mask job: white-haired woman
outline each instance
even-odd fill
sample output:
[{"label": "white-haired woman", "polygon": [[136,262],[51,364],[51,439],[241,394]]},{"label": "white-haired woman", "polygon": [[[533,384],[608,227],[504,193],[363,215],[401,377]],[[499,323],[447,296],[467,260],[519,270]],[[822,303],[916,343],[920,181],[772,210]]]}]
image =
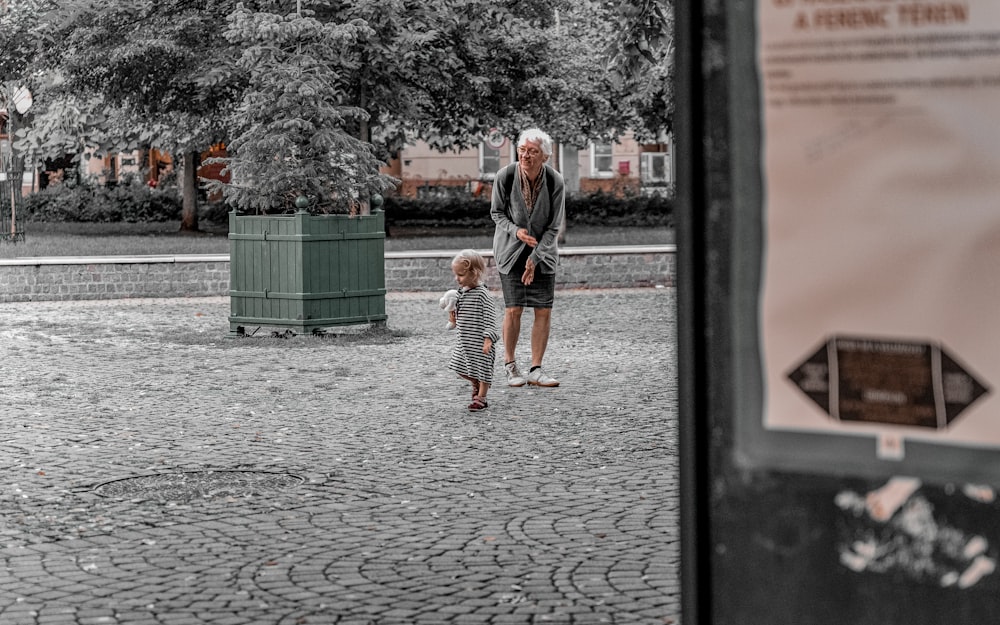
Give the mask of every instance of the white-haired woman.
[{"label": "white-haired woman", "polygon": [[[552,139],[539,128],[522,131],[517,142],[518,161],[501,169],[494,180],[491,208],[491,216],[496,225],[493,245],[494,259],[500,275],[505,305],[502,329],[506,375],[510,386],[522,386],[526,383],[546,387],[558,386],[559,382],[542,371],[542,363],[549,339],[558,259],[558,235],[565,211],[565,190],[562,176],[546,163],[552,154]],[[534,319],[531,335],[531,365],[527,375],[522,375],[516,361],[516,348],[520,333],[522,312],[527,306],[534,310]]]}]

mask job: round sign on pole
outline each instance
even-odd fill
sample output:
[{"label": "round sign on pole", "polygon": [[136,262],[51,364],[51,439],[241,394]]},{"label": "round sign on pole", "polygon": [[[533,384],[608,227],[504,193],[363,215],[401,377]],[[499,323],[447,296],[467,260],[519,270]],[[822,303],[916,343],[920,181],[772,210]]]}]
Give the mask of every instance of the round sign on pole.
[{"label": "round sign on pole", "polygon": [[507,140],[505,136],[501,133],[499,129],[493,128],[489,131],[486,140],[487,145],[495,149],[500,149],[505,145]]}]

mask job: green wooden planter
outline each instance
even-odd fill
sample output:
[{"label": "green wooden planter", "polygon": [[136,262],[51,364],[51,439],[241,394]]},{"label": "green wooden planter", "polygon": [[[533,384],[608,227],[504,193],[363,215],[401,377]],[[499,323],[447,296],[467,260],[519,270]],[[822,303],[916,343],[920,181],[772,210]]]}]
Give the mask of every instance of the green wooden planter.
[{"label": "green wooden planter", "polygon": [[230,293],[231,299],[230,336],[242,336],[248,328],[265,326],[283,328],[297,332],[313,332],[333,326],[384,323],[387,318],[385,311],[384,212],[361,216],[333,215],[311,215],[302,211],[291,215],[237,215],[234,211],[230,216]]}]

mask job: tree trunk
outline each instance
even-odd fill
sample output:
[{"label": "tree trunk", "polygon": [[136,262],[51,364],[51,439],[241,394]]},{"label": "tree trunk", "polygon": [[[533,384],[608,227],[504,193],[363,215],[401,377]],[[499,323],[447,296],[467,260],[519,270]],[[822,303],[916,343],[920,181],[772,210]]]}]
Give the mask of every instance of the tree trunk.
[{"label": "tree trunk", "polygon": [[199,153],[194,151],[184,152],[182,172],[182,210],[180,230],[186,232],[195,232],[199,230],[198,223],[197,178],[197,168],[200,160]]},{"label": "tree trunk", "polygon": [[[371,215],[370,195],[369,190],[365,189],[360,192],[359,214],[364,215]],[[371,143],[371,131],[369,123],[367,119],[360,120],[359,134],[359,138],[366,143]],[[359,95],[359,107],[363,109],[367,110],[367,100],[363,85]]]},{"label": "tree trunk", "polygon": [[[359,202],[359,214],[364,215],[371,215],[370,192],[366,189],[362,189],[360,193]],[[361,124],[360,134],[362,139],[370,143],[370,128],[367,121],[362,121]]]}]

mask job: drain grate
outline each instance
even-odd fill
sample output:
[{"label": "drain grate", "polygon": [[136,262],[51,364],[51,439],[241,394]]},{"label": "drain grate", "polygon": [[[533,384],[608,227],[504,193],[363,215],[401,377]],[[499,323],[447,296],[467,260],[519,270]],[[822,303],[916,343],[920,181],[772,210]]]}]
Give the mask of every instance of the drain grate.
[{"label": "drain grate", "polygon": [[93,490],[99,495],[112,498],[139,498],[169,501],[187,501],[228,497],[238,498],[261,495],[291,489],[304,482],[304,478],[293,474],[259,471],[224,470],[220,471],[197,471],[159,474],[118,479],[100,484]]}]

